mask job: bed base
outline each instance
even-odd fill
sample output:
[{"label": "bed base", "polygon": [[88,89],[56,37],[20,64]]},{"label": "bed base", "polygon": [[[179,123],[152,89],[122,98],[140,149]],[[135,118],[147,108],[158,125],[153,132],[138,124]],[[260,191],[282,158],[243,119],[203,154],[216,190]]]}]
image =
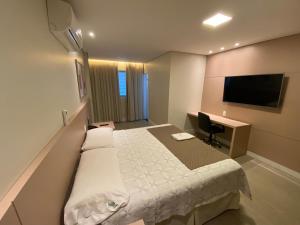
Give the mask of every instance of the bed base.
[{"label": "bed base", "polygon": [[221,214],[227,210],[234,209],[239,209],[240,196],[240,192],[235,192],[227,195],[213,202],[199,207],[194,209],[194,210],[185,216],[172,216],[171,218],[161,222],[155,225],[202,225],[217,216]]}]

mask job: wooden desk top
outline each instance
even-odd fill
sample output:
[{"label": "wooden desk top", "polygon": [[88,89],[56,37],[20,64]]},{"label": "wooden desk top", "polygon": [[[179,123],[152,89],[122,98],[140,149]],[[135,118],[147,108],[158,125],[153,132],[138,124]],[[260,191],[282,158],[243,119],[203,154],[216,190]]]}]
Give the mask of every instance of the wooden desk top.
[{"label": "wooden desk top", "polygon": [[[240,121],[234,120],[224,117],[216,115],[210,113],[202,112],[203,113],[207,114],[213,122],[224,125],[225,126],[233,128],[245,126],[249,126],[251,125]],[[198,117],[198,112],[189,112],[188,115],[196,117]]]}]

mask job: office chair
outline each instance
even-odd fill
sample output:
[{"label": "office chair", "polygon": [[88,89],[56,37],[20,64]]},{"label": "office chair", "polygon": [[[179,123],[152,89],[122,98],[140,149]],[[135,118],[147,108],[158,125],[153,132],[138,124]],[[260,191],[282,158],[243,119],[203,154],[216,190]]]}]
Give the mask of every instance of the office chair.
[{"label": "office chair", "polygon": [[209,133],[209,135],[208,140],[203,139],[210,145],[214,145],[215,144],[219,147],[221,147],[221,143],[216,140],[216,133],[224,133],[225,131],[225,127],[221,125],[217,125],[212,123],[209,116],[206,114],[199,112],[198,113],[198,124],[200,129],[208,133]]}]

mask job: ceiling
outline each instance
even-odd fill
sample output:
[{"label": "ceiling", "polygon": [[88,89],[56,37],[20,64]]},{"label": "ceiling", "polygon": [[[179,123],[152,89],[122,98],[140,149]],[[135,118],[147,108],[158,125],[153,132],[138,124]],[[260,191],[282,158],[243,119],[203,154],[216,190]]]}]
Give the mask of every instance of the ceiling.
[{"label": "ceiling", "polygon": [[[84,48],[88,51],[91,58],[109,59],[146,62],[168,51],[179,51],[207,55],[210,49],[215,53],[220,51],[220,47],[224,46],[226,50],[234,48],[234,43],[239,42],[241,46],[288,35],[300,33],[300,0],[70,0],[78,19],[81,24],[84,36]],[[216,28],[210,28],[202,25],[202,21],[218,12],[234,17],[231,21]],[[93,31],[97,37],[93,39],[88,36],[88,31]]]}]

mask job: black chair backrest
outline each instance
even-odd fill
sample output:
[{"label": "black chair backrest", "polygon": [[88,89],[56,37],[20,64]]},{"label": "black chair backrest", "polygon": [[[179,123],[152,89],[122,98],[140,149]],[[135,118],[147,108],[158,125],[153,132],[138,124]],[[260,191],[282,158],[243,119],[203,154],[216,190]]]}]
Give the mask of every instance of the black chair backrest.
[{"label": "black chair backrest", "polygon": [[198,113],[198,122],[199,128],[205,131],[206,132],[210,133],[211,129],[211,124],[210,117],[206,114],[199,112]]}]

